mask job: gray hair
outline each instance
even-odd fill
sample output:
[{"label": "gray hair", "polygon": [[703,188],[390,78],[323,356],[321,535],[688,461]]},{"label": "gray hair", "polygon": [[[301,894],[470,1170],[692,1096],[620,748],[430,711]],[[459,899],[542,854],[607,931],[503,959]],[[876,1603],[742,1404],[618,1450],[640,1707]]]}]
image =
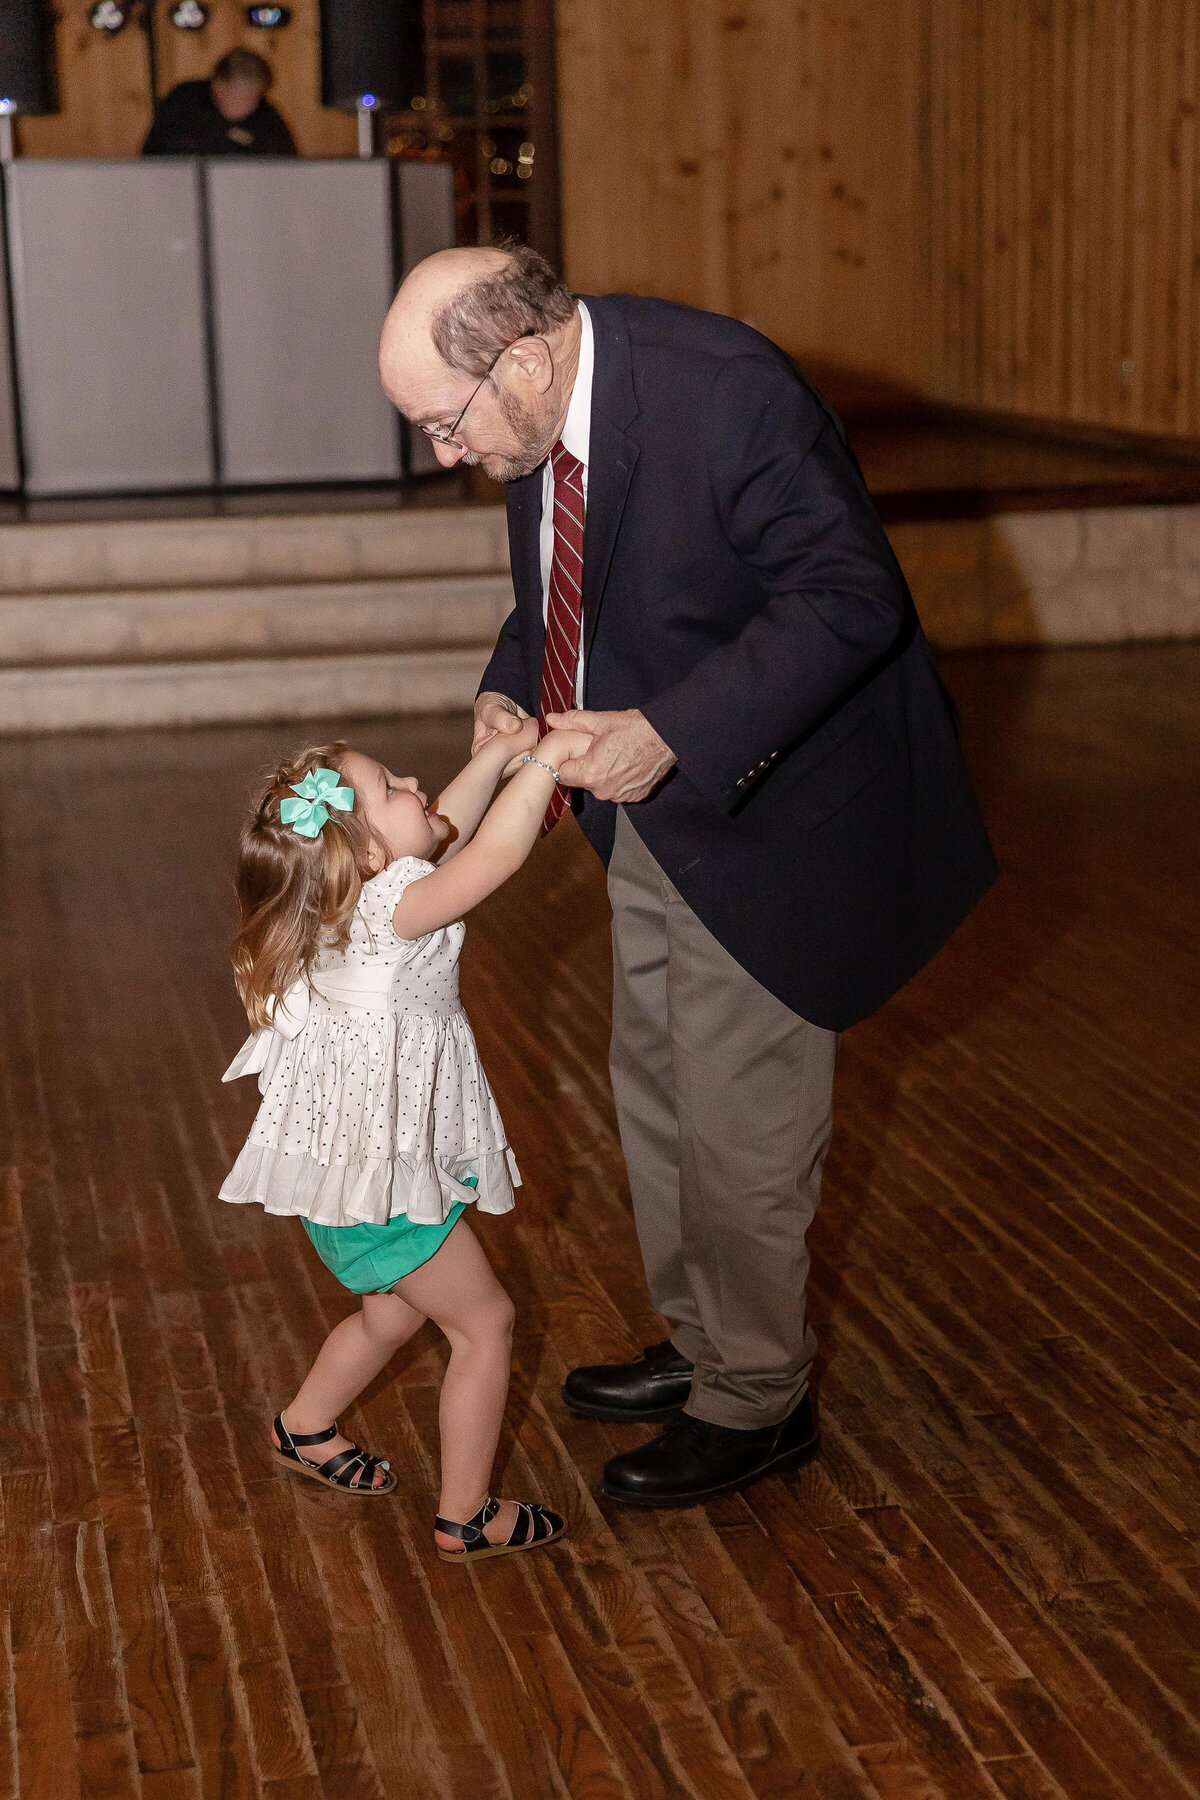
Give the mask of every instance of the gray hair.
[{"label": "gray hair", "polygon": [[482,377],[502,351],[521,337],[542,335],[570,320],[576,304],[568,288],[542,256],[526,245],[506,241],[496,246],[507,254],[505,265],[471,282],[434,312],[430,326],[432,342],[444,362],[452,369],[472,377]]}]

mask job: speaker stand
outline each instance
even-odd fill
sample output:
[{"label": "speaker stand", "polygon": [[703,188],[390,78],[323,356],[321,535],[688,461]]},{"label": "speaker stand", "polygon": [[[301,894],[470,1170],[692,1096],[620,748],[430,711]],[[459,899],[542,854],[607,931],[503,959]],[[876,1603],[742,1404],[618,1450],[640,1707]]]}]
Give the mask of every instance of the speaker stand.
[{"label": "speaker stand", "polygon": [[374,157],[374,112],[372,107],[364,104],[360,101],[357,106],[358,154],[360,159],[368,160]]},{"label": "speaker stand", "polygon": [[0,115],[0,165],[7,165],[13,162],[15,153],[13,124],[11,115],[5,113]]}]

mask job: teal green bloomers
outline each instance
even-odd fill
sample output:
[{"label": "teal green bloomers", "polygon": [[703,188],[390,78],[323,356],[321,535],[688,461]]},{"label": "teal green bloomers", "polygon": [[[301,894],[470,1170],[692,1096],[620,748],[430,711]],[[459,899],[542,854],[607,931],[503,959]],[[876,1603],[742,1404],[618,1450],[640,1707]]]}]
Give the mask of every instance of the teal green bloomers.
[{"label": "teal green bloomers", "polygon": [[[441,1224],[414,1224],[402,1213],[382,1225],[365,1223],[349,1226],[322,1226],[303,1217],[301,1221],[321,1260],[349,1292],[359,1295],[389,1291],[396,1282],[427,1262],[440,1247],[466,1206],[458,1201]],[[477,1186],[476,1176],[462,1177],[462,1186]]]},{"label": "teal green bloomers", "polygon": [[442,1225],[412,1224],[403,1213],[381,1226],[368,1223],[339,1227],[324,1226],[302,1218],[305,1229],[319,1256],[343,1286],[356,1295],[388,1291],[402,1278],[427,1262],[437,1251],[462,1212],[465,1204],[458,1202]]}]

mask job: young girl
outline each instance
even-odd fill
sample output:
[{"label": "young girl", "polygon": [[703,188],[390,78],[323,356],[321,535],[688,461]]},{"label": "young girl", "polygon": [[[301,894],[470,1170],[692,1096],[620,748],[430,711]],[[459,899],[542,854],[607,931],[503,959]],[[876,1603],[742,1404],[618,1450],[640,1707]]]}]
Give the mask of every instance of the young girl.
[{"label": "young girl", "polygon": [[[263,1099],[248,1139],[220,1193],[227,1202],[260,1202],[269,1213],[298,1214],[320,1257],[363,1306],[332,1330],[298,1393],[272,1424],[275,1455],[293,1470],[356,1496],[383,1496],[397,1486],[390,1464],[343,1439],[335,1421],[428,1318],[444,1332],[452,1350],[439,1401],[443,1480],[434,1536],[443,1559],[473,1560],[547,1544],[565,1530],[563,1518],[534,1503],[493,1500],[488,1489],[508,1386],[513,1308],[462,1215],[467,1203],[492,1214],[509,1211],[519,1176],[457,992],[463,915],[515,873],[535,843],[563,761],[587,744],[578,733],[554,732],[538,743],[536,723],[526,720],[519,731],[487,741],[432,807],[413,776],[398,778],[370,757],[337,744],[311,749],[276,770],[241,837],[237,878],[241,925],[232,950],[237,983],[254,1032],[223,1079],[257,1072]],[[513,756],[521,761],[504,792],[489,805]]]}]

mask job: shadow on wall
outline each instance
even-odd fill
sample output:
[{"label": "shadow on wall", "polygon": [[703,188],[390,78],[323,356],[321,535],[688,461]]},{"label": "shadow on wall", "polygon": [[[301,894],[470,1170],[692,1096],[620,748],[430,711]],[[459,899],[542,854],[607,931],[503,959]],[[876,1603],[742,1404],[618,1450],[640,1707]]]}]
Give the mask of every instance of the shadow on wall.
[{"label": "shadow on wall", "polygon": [[867,479],[889,522],[888,532],[931,640],[944,650],[997,646],[1084,645],[1200,637],[1200,509],[1195,468],[1176,456],[1163,465],[1153,446],[1107,447],[1015,427],[1012,419],[964,418],[885,377],[806,359],[802,365],[846,420]]},{"label": "shadow on wall", "polygon": [[1200,637],[1200,506],[1143,506],[1001,513],[986,518],[930,521],[894,525],[888,532],[931,640],[946,650],[992,646],[1105,644]]},{"label": "shadow on wall", "polygon": [[[941,649],[971,648],[993,643],[1026,644],[1045,642],[1030,580],[1020,557],[1006,539],[1003,517],[979,517],[980,508],[974,505],[971,518],[925,517],[887,525],[888,535],[910,585],[927,635]],[[954,456],[952,436],[943,412],[917,390],[879,374],[807,357],[796,360],[843,419],[873,494],[903,511],[907,495],[936,503],[938,487],[960,491],[969,484]],[[882,491],[874,448],[879,427],[886,433],[886,494]]]},{"label": "shadow on wall", "polygon": [[856,369],[815,356],[797,354],[793,359],[836,410],[848,427],[871,422],[914,423],[930,421],[938,417],[935,405],[917,390],[887,375],[872,370]]},{"label": "shadow on wall", "polygon": [[[1034,645],[1057,640],[1047,636],[1028,569],[1009,541],[1004,528],[1015,515],[991,518],[930,520],[890,525],[888,535],[911,589],[928,638],[941,650],[969,649],[992,645]],[[1023,515],[1023,520],[1048,521],[1053,529],[1064,515]]]}]

